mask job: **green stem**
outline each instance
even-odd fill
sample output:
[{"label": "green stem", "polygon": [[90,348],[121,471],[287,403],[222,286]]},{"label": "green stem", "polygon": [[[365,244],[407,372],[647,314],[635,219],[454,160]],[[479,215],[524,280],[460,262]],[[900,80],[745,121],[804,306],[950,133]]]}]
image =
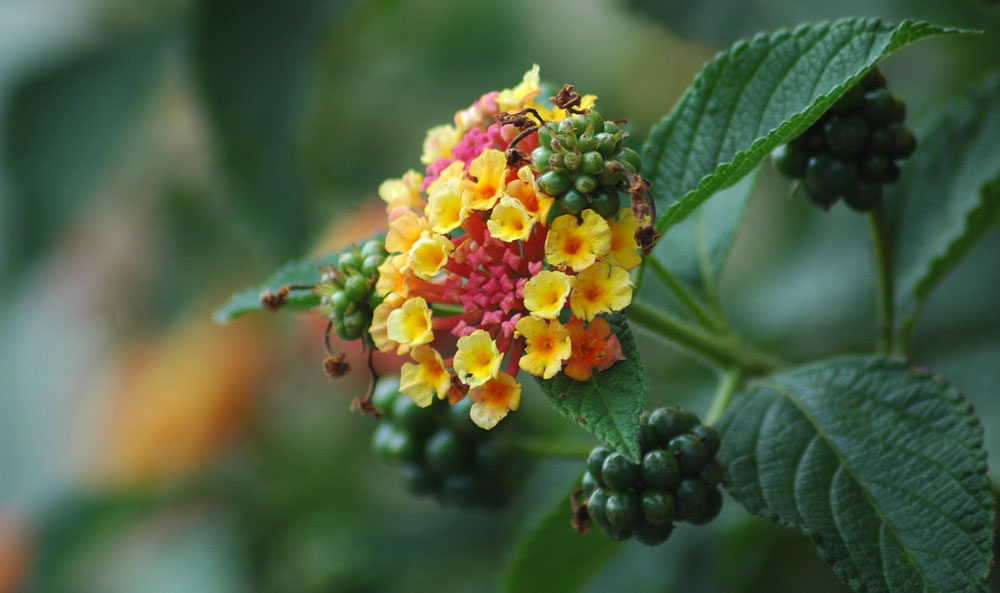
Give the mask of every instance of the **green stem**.
[{"label": "green stem", "polygon": [[881,204],[868,214],[868,218],[875,258],[875,268],[878,286],[877,293],[877,305],[879,324],[879,348],[886,354],[897,352],[894,340],[894,293],[893,268],[889,229],[883,206]]},{"label": "green stem", "polygon": [[509,442],[518,452],[534,457],[543,457],[573,459],[579,459],[588,457],[595,444],[576,441],[569,442],[551,441],[527,437]]},{"label": "green stem", "polygon": [[994,497],[998,504],[1000,502],[1000,481],[994,476],[990,476],[992,491]]},{"label": "green stem", "polygon": [[744,373],[739,369],[732,369],[725,372],[722,376],[716,393],[713,399],[709,410],[705,418],[705,424],[710,425],[714,425],[718,420],[729,405],[734,394],[740,387],[744,380]]},{"label": "green stem", "polygon": [[656,257],[651,257],[646,260],[659,278],[675,296],[684,308],[688,310],[701,325],[714,332],[722,330],[727,326],[715,313],[706,307],[694,293],[661,262]]},{"label": "green stem", "polygon": [[629,320],[663,337],[684,347],[721,368],[741,368],[746,374],[768,373],[785,366],[783,362],[772,356],[744,346],[733,336],[720,337],[708,333],[640,302],[634,301],[626,312]]}]

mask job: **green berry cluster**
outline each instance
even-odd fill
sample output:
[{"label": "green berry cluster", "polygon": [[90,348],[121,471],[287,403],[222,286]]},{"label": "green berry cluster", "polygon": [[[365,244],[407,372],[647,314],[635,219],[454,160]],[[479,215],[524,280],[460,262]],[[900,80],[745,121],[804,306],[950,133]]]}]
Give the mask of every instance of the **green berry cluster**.
[{"label": "green berry cluster", "polygon": [[372,436],[372,446],[378,457],[389,463],[401,465],[404,485],[412,493],[419,496],[430,495],[444,504],[462,507],[500,507],[512,491],[513,481],[520,472],[516,471],[518,461],[496,430],[484,431],[470,421],[469,410],[473,402],[468,398],[450,406],[440,399],[427,408],[418,407],[408,396],[400,394],[398,377],[386,377],[379,380],[373,395],[373,404],[384,414]]},{"label": "green berry cluster", "polygon": [[710,427],[702,425],[696,415],[678,407],[656,409],[642,416],[640,427],[640,443],[643,454],[641,465],[634,464],[620,454],[600,445],[589,454],[582,485],[589,516],[609,538],[621,541],[633,536],[646,545],[657,545],[667,540],[673,530],[675,521],[704,524],[714,519],[721,510],[722,496],[718,487],[722,479],[722,468],[715,456],[720,444],[719,434]]},{"label": "green berry cluster", "polygon": [[802,135],[776,150],[773,155],[775,166],[786,176],[803,180],[808,197],[817,205],[827,209],[841,198],[853,209],[865,212],[876,207],[882,199],[883,185],[896,182],[901,174],[896,161],[910,156],[916,148],[915,135],[903,123],[906,113],[905,103],[888,92],[884,75],[877,68],[872,70],[857,84],[848,90],[832,108]]},{"label": "green berry cluster", "polygon": [[619,192],[628,188],[626,172],[636,174],[640,167],[640,155],[623,144],[628,135],[617,123],[604,120],[595,109],[586,114],[573,115],[558,122],[547,122],[538,129],[539,145],[530,155],[532,169],[542,174],[537,179],[540,190],[556,198],[562,213],[579,216],[588,207],[607,219],[616,216],[621,206]]},{"label": "green berry cluster", "polygon": [[377,239],[371,239],[359,247],[353,246],[341,253],[336,267],[331,266],[323,275],[315,291],[321,298],[319,312],[331,319],[333,329],[339,337],[345,340],[356,340],[366,335],[366,330],[371,324],[373,311],[382,300],[373,289],[378,277],[378,268],[385,260],[388,254],[382,241]]}]

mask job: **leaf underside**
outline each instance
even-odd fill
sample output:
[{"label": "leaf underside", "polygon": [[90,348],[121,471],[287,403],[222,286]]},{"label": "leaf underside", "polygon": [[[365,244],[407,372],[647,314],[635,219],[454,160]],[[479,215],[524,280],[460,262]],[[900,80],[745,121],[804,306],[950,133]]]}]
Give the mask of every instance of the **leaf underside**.
[{"label": "leaf underside", "polygon": [[963,396],[938,378],[911,370],[902,361],[873,357],[856,357],[813,364],[763,380],[734,404],[719,423],[724,440],[719,455],[727,468],[729,489],[750,511],[772,521],[801,530],[813,539],[822,557],[846,583],[858,592],[981,591],[991,565],[994,515],[983,445],[983,430]]},{"label": "leaf underside", "polygon": [[[318,283],[321,275],[320,266],[335,265],[339,254],[335,253],[324,256],[291,261],[277,271],[261,285],[242,290],[236,293],[214,312],[213,317],[216,322],[223,323],[250,312],[263,310],[260,300],[261,294],[266,290],[276,292],[286,285],[312,285]],[[309,289],[297,289],[289,292],[288,299],[282,310],[306,310],[319,304],[319,298]]]},{"label": "leaf underside", "polygon": [[898,25],[883,24],[879,19],[846,19],[760,35],[739,42],[717,56],[704,67],[672,112],[654,127],[642,150],[643,174],[651,180],[661,214],[656,226],[661,233],[690,215],[698,205],[718,191],[735,183],[762,161],[773,149],[797,136],[822,115],[854,83],[884,56],[914,41],[936,35],[965,33],[957,29],[942,28],[923,22],[905,21]]},{"label": "leaf underside", "polygon": [[639,417],[642,411],[648,386],[648,379],[623,311],[608,317],[612,332],[618,336],[625,359],[618,362],[605,371],[596,371],[589,381],[577,381],[561,373],[548,380],[535,378],[550,403],[562,414],[599,438],[634,462],[638,463],[640,454],[638,442]]}]

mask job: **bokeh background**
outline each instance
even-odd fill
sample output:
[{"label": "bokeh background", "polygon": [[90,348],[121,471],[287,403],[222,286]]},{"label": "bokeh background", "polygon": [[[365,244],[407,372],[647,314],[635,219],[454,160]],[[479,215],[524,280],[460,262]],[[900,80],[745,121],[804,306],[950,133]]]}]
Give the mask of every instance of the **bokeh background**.
[{"label": "bokeh background", "polygon": [[[382,210],[374,194],[379,182],[417,165],[424,132],[489,90],[514,85],[533,62],[541,64],[543,78],[599,95],[603,113],[627,119],[637,145],[654,122],[667,113],[704,61],[737,38],[809,20],[855,15],[926,19],[985,30],[983,37],[924,41],[884,63],[893,90],[907,99],[913,120],[1000,65],[1000,6],[984,0],[576,0],[484,2],[452,0],[0,0],[0,591],[62,592],[495,591],[519,534],[566,492],[581,468],[578,460],[539,460],[510,506],[498,512],[452,510],[404,494],[396,469],[376,462],[367,445],[374,422],[347,410],[365,383],[360,372],[334,383],[322,372],[321,320],[290,315],[248,317],[225,327],[212,324],[211,310],[237,288],[256,283],[289,257],[341,247],[378,228]],[[869,348],[874,335],[871,265],[864,221],[838,206],[825,215],[788,195],[788,185],[765,166],[723,283],[727,309],[748,335],[795,361]],[[632,544],[596,578],[591,591],[845,591],[804,538],[750,517],[730,500],[722,518],[706,528],[681,527],[667,544],[652,550]],[[1000,239],[994,232],[946,279],[931,299],[919,326],[915,358],[965,390],[984,420],[991,460],[1000,456]],[[703,414],[714,376],[688,357],[640,334],[644,360],[655,380],[651,403],[684,402]],[[587,439],[530,392],[513,421],[529,432],[582,441]]]}]

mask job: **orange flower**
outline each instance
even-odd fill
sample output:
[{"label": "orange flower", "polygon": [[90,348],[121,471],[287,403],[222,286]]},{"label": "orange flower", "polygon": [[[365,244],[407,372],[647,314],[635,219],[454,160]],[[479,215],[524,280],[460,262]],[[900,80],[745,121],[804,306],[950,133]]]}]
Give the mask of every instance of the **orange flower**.
[{"label": "orange flower", "polygon": [[585,328],[582,320],[574,316],[565,326],[570,335],[572,347],[571,355],[563,370],[566,375],[578,381],[586,381],[591,378],[594,369],[605,370],[609,368],[616,362],[624,358],[617,336],[611,334],[610,327],[605,318],[595,318]]}]

